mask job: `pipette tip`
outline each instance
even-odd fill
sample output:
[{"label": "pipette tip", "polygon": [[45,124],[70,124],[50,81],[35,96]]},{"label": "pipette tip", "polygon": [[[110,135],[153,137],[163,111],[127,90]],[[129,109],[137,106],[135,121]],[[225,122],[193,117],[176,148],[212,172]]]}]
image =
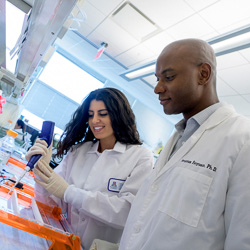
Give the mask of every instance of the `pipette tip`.
[{"label": "pipette tip", "polygon": [[22,174],[15,183],[10,189],[7,195],[8,195],[13,191],[16,186],[21,180],[29,170],[31,168],[27,167],[29,168],[26,167],[23,172]]}]

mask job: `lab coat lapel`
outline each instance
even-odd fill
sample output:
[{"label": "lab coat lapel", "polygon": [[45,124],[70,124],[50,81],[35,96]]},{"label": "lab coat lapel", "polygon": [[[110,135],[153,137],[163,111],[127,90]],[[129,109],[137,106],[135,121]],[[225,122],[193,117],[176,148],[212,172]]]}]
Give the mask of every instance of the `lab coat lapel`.
[{"label": "lab coat lapel", "polygon": [[[185,144],[171,157],[164,165],[164,158],[162,161],[163,165],[158,173],[157,178],[167,171],[168,171],[174,167],[176,162],[180,160],[183,156],[189,152],[195,144],[200,138],[205,131],[204,129],[198,132],[198,131],[185,142]],[[176,144],[173,144],[172,149],[173,147]]]},{"label": "lab coat lapel", "polygon": [[223,106],[215,111],[199,128],[185,143],[169,160],[169,157],[173,148],[177,141],[179,137],[177,132],[176,132],[166,145],[166,149],[164,148],[161,153],[157,162],[156,167],[158,169],[157,174],[157,178],[167,171],[168,171],[174,167],[176,162],[178,161],[186,155],[193,147],[199,140],[206,130],[212,129],[213,128],[217,126],[235,112],[232,106],[230,105],[225,105],[227,106]]},{"label": "lab coat lapel", "polygon": [[171,138],[170,138],[165,146],[161,152],[157,161],[155,164],[155,170],[158,172],[162,169],[169,159],[169,158],[174,146],[180,137],[180,136],[176,131]]}]

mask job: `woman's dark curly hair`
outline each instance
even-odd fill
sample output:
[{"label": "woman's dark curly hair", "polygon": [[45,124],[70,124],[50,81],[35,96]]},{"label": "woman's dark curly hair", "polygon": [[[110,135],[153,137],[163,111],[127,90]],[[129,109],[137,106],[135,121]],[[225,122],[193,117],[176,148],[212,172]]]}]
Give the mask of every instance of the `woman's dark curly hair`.
[{"label": "woman's dark curly hair", "polygon": [[103,101],[109,114],[113,131],[115,136],[116,140],[122,143],[131,144],[142,144],[139,137],[139,134],[136,127],[135,118],[134,114],[126,97],[122,92],[117,89],[113,88],[102,88],[93,91],[87,96],[83,102],[77,109],[74,113],[71,120],[67,125],[57,145],[57,153],[53,156],[61,158],[70,150],[73,145],[77,145],[87,141],[91,141],[96,142],[97,140],[94,136],[90,128],[88,123],[89,115],[88,113],[90,104],[92,100]]}]

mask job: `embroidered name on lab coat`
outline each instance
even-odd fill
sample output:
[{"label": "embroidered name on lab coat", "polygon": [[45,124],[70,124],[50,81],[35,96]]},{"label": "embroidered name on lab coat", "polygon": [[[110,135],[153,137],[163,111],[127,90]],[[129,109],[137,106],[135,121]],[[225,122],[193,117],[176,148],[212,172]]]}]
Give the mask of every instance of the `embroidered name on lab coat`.
[{"label": "embroidered name on lab coat", "polygon": [[108,184],[108,190],[112,192],[119,192],[121,189],[125,181],[125,180],[120,179],[110,178]]},{"label": "embroidered name on lab coat", "polygon": [[213,166],[210,164],[205,164],[197,162],[194,160],[187,160],[183,159],[182,162],[194,165],[199,167],[206,168],[215,172],[216,172],[217,168]]}]

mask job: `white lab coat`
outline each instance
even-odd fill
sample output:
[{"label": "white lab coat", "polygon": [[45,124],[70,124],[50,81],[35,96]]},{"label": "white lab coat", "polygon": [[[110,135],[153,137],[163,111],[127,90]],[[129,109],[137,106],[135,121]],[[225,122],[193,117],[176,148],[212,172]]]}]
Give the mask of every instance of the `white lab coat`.
[{"label": "white lab coat", "polygon": [[[74,151],[68,153],[64,160],[55,168],[55,172],[62,176],[70,185],[67,189],[64,196],[64,202],[53,196],[52,197],[62,209],[63,213],[67,213],[68,219],[73,229],[74,233],[81,237],[82,246],[88,249],[95,238],[104,240],[115,243],[119,242],[133,199],[145,177],[152,171],[153,165],[153,156],[151,151],[140,145],[127,145],[117,142],[113,150],[106,150],[101,153],[97,151],[99,143],[86,142]],[[48,202],[47,198],[49,194],[37,184],[36,187],[36,198],[43,202]]]},{"label": "white lab coat", "polygon": [[132,206],[121,241],[119,250],[220,250],[250,250],[250,120],[237,114],[229,104],[216,110],[184,144],[167,162],[169,156],[178,138],[178,133],[174,134],[163,150],[156,164],[154,171],[147,179],[139,190]]},{"label": "white lab coat", "polygon": [[21,133],[22,134],[17,134],[17,137],[16,138],[20,140],[23,140],[24,142],[24,135],[22,135],[23,133],[22,129],[14,129],[15,132]]}]

